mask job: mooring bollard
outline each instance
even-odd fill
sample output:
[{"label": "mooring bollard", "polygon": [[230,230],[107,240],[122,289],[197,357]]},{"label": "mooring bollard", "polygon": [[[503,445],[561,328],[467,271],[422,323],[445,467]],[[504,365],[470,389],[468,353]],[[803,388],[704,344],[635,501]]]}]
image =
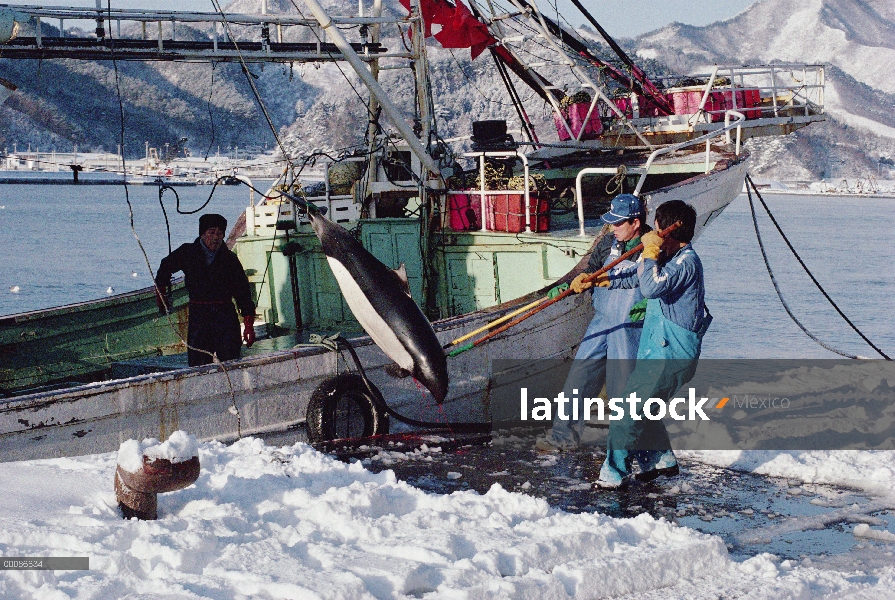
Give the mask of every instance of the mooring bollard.
[{"label": "mooring bollard", "polygon": [[122,444],[119,450],[114,482],[116,497],[124,519],[135,517],[142,520],[157,520],[157,494],[174,491],[187,487],[196,481],[200,472],[197,443],[195,437],[180,430],[172,434],[166,442],[162,443],[155,439],[146,439],[141,443],[134,440],[128,440]]}]

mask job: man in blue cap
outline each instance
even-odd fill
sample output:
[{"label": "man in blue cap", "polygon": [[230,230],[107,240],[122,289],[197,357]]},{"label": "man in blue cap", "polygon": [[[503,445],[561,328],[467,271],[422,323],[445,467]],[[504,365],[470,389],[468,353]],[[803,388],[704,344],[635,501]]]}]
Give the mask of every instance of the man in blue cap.
[{"label": "man in blue cap", "polygon": [[[641,236],[652,230],[646,223],[645,207],[641,199],[631,194],[620,194],[612,200],[610,210],[601,217],[602,221],[611,227],[612,235],[604,235],[592,252],[586,271],[577,276],[569,286],[577,294],[593,287],[593,303],[595,314],[587,329],[576,355],[564,387],[565,397],[598,398],[605,383],[608,398],[620,396],[629,374],[633,369],[643,324],[642,320],[632,321],[630,315],[633,306],[644,299],[638,288],[614,290],[607,289],[608,279],[603,278],[596,284],[584,281],[588,276],[639,244]],[[543,452],[556,452],[578,449],[586,423],[581,410],[577,419],[563,419],[557,415],[548,434],[536,442],[537,449]],[[612,268],[608,275],[615,277],[636,272],[640,252]]]}]

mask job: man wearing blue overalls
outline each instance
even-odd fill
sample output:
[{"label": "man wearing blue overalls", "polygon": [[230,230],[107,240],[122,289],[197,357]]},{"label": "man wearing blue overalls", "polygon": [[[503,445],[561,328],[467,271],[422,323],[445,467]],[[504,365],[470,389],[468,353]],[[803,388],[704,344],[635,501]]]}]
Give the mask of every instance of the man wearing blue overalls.
[{"label": "man wearing blue overalls", "polygon": [[[613,290],[597,287],[583,279],[639,244],[642,235],[652,230],[645,223],[645,210],[641,199],[630,194],[621,194],[612,200],[609,212],[601,216],[601,220],[612,227],[612,235],[605,235],[593,251],[586,270],[572,281],[570,287],[577,294],[594,287],[592,300],[595,312],[577,352],[564,387],[566,397],[598,397],[605,382],[610,397],[619,395],[634,365],[643,324],[641,320],[633,323],[629,317],[632,306],[643,299],[639,288]],[[537,449],[543,452],[570,451],[579,446],[585,425],[583,410],[577,419],[562,419],[557,415],[548,434],[536,442]],[[616,276],[636,273],[639,252],[609,271]]]},{"label": "man wearing blue overalls", "polygon": [[[636,271],[611,275],[596,282],[597,286],[607,286],[611,289],[629,289],[637,287],[648,301],[635,367],[620,397],[626,398],[632,393],[644,401],[650,398],[661,398],[667,402],[695,373],[703,336],[712,320],[704,304],[704,281],[701,261],[689,243],[693,238],[696,219],[696,211],[681,200],[672,200],[657,207],[655,223],[658,229],[663,229],[678,221],[683,224],[664,238],[653,232],[643,235],[641,240],[644,245],[641,264]],[[641,470],[636,479],[648,482],[660,476],[674,476],[680,472],[663,421],[644,418],[634,419],[626,409],[624,418],[610,422],[606,459],[601,469],[598,484],[609,487],[618,487],[630,479],[633,460],[637,460]]]}]

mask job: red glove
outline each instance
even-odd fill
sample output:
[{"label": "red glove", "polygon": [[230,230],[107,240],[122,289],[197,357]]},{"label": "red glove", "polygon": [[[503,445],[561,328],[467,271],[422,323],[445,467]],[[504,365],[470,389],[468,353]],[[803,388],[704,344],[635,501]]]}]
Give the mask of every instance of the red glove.
[{"label": "red glove", "polygon": [[255,316],[243,316],[244,327],[243,338],[245,342],[247,347],[251,347],[255,341],[255,337],[254,324]]},{"label": "red glove", "polygon": [[155,298],[158,309],[160,314],[164,315],[169,313],[171,307],[167,306],[165,299],[158,287],[154,287],[155,294]]}]

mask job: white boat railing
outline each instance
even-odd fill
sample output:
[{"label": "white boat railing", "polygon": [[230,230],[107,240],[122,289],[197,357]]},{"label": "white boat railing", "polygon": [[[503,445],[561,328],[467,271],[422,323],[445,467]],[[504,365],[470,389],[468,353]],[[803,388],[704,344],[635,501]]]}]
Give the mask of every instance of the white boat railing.
[{"label": "white boat railing", "polygon": [[[698,88],[703,92],[696,115],[702,115],[710,121],[717,120],[725,110],[745,111],[749,120],[760,119],[819,115],[824,113],[825,69],[823,65],[794,63],[777,63],[769,65],[749,66],[716,66],[708,73],[690,75],[693,80],[706,80],[704,85],[676,88],[674,79],[666,78],[660,80],[672,92]],[[721,94],[727,105],[721,109],[706,109],[707,102],[712,94]],[[746,96],[751,92],[756,92],[757,98]]]},{"label": "white boat railing", "polygon": [[[706,163],[705,172],[709,173],[711,141],[724,135],[726,144],[731,144],[731,130],[736,129],[735,153],[739,157],[741,146],[741,130],[742,124],[745,120],[745,115],[739,112],[731,110],[726,112],[724,127],[710,132],[694,139],[657,149],[651,153],[643,167],[635,169],[629,169],[629,172],[641,173],[633,195],[639,196],[650,169],[656,158],[662,155],[671,153],[684,148],[706,142]],[[585,236],[582,182],[584,176],[592,174],[611,174],[617,171],[613,168],[583,168],[576,177],[576,199],[579,223],[579,236]],[[737,118],[735,122],[730,122],[731,117]]]},{"label": "white boat railing", "polygon": [[487,195],[506,194],[513,190],[486,190],[485,183],[485,157],[515,157],[523,161],[524,179],[524,195],[523,199],[525,212],[525,231],[530,233],[532,230],[531,226],[530,203],[529,164],[526,156],[519,151],[510,151],[469,152],[462,155],[465,157],[475,157],[479,159],[479,179],[480,189],[475,191],[470,190],[469,193],[480,195],[481,223],[481,231],[487,231]]}]

